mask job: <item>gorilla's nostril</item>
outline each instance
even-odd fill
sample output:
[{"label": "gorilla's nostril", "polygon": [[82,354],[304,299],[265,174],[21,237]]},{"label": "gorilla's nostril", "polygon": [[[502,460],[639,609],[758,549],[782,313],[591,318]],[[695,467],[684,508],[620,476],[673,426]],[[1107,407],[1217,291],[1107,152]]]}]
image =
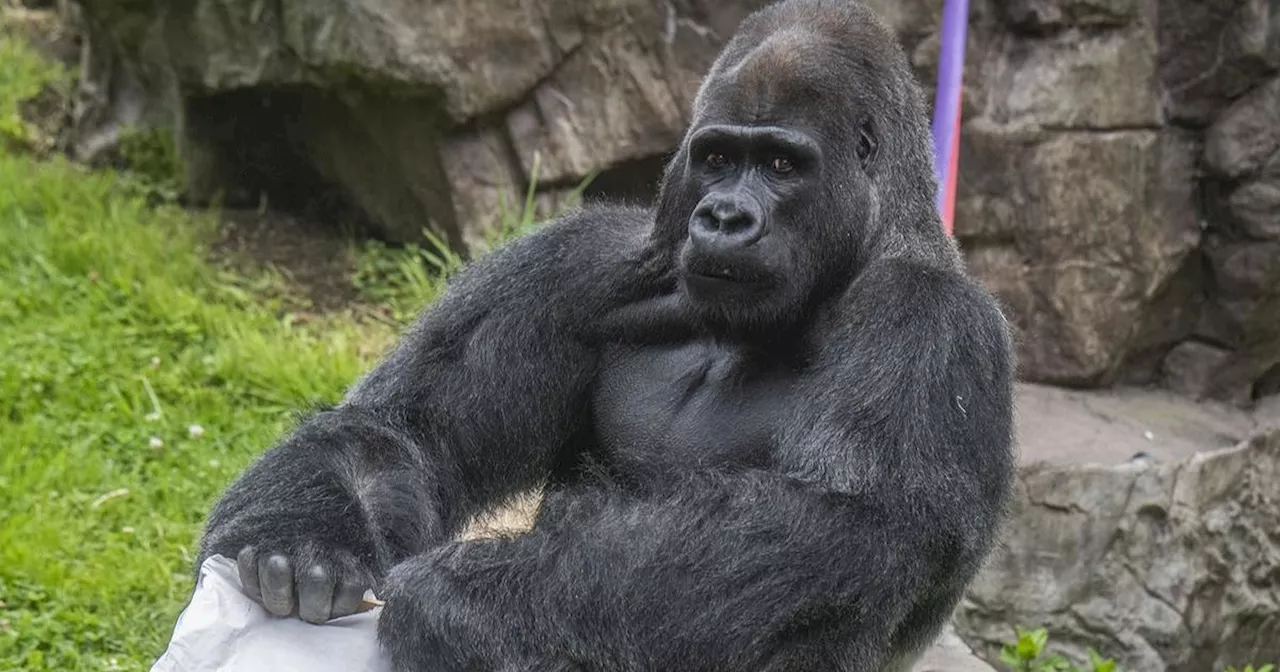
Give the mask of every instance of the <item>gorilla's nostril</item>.
[{"label": "gorilla's nostril", "polygon": [[703,200],[695,210],[689,224],[689,232],[694,244],[706,250],[724,249],[748,246],[761,238],[763,234],[763,222],[759,214],[750,205],[730,196],[715,194]]},{"label": "gorilla's nostril", "polygon": [[749,214],[735,204],[722,202],[713,207],[711,214],[716,223],[717,228],[723,233],[732,234],[751,227],[753,219]]}]

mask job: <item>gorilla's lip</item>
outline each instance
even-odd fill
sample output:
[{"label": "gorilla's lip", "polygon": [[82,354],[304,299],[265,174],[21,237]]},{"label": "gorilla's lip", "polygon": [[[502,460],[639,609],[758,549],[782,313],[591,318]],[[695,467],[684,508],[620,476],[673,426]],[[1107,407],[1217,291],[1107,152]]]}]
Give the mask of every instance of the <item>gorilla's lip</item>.
[{"label": "gorilla's lip", "polygon": [[745,269],[724,264],[692,264],[685,268],[684,275],[688,278],[694,278],[724,283],[745,284],[760,284],[766,280],[761,274]]},{"label": "gorilla's lip", "polygon": [[768,274],[750,259],[745,259],[738,255],[715,255],[690,251],[683,256],[680,270],[684,276],[745,284],[755,284],[768,280]]}]

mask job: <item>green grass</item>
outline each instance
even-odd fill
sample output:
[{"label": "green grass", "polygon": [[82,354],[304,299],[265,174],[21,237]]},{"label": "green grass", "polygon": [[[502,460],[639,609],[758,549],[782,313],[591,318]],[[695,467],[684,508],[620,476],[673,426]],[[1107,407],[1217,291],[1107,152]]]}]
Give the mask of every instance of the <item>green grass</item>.
[{"label": "green grass", "polygon": [[[164,139],[142,134],[123,148],[134,167],[129,173],[93,172],[65,161],[33,159],[35,127],[18,112],[24,100],[67,86],[71,73],[40,59],[12,34],[0,29],[0,670],[146,670],[163,649],[193,586],[193,551],[205,515],[222,489],[308,407],[333,401],[393,341],[397,330],[443,289],[443,278],[462,263],[438,244],[394,249],[374,243],[353,244],[353,285],[391,321],[353,319],[358,310],[295,321],[287,311],[292,289],[268,269],[242,276],[210,262],[209,246],[217,235],[216,219],[167,205],[176,186],[173,154]],[[537,225],[531,187],[522,206],[501,213],[489,244],[523,234]]]},{"label": "green grass", "polygon": [[[365,298],[394,314],[392,325],[338,314],[296,323],[286,311],[290,291],[275,274],[237,275],[207,261],[218,222],[211,216],[188,213],[155,198],[156,177],[143,173],[93,172],[61,160],[38,161],[18,153],[26,124],[15,111],[19,103],[64,77],[0,33],[0,134],[12,142],[0,142],[0,670],[146,670],[161,652],[193,586],[193,550],[205,515],[221,490],[309,406],[336,401],[345,387],[374,361],[401,325],[442,289],[441,271],[455,271],[461,261],[432,245],[393,250],[372,242],[354,246],[354,283]],[[504,214],[490,241],[506,239],[535,227],[531,193],[523,207]]]},{"label": "green grass", "polygon": [[[13,143],[0,142],[0,670],[145,670],[160,653],[192,587],[192,552],[204,515],[223,486],[291,424],[295,412],[316,403],[333,402],[393,337],[393,328],[335,317],[298,326],[270,299],[271,276],[236,277],[205,261],[216,221],[169,207],[150,208],[136,177],[90,172],[61,161],[41,162],[12,153]],[[33,58],[16,43],[0,34],[0,134],[14,141],[24,132],[15,107],[60,75]],[[420,303],[439,289],[439,280],[429,276],[400,299]]]},{"label": "green grass", "polygon": [[0,153],[0,439],[0,657],[0,669],[144,669],[161,650],[191,588],[191,550],[203,516],[221,488],[288,425],[296,409],[336,400],[344,387],[369,364],[388,338],[387,329],[334,319],[296,328],[243,279],[227,276],[203,261],[213,222],[170,208],[151,209],[109,174],[89,174],[62,163],[40,163]]}]

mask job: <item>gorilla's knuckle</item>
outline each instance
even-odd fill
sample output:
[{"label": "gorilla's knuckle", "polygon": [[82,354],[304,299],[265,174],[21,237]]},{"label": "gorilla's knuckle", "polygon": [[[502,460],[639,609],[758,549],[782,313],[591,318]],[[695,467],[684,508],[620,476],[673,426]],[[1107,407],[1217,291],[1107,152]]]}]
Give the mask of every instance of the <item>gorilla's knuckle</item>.
[{"label": "gorilla's knuckle", "polygon": [[332,583],[332,574],[330,570],[323,566],[318,564],[312,564],[306,571],[303,578],[305,582],[311,585],[321,586]]}]

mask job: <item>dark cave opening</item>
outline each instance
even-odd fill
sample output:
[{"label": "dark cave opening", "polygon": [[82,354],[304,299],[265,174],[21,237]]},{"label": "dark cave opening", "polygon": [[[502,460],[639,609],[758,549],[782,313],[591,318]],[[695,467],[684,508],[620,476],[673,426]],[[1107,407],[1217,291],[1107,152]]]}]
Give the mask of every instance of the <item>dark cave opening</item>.
[{"label": "dark cave opening", "polygon": [[598,174],[583,192],[584,201],[604,201],[646,205],[651,204],[657,195],[663,174],[669,155],[655,155],[622,162]]},{"label": "dark cave opening", "polygon": [[324,227],[364,235],[374,233],[374,227],[344,187],[317,170],[298,130],[303,122],[304,108],[334,104],[322,92],[305,87],[240,89],[208,96],[189,96],[184,100],[182,140],[187,173],[187,200],[200,206],[215,203],[230,209],[269,209],[289,214]]}]

